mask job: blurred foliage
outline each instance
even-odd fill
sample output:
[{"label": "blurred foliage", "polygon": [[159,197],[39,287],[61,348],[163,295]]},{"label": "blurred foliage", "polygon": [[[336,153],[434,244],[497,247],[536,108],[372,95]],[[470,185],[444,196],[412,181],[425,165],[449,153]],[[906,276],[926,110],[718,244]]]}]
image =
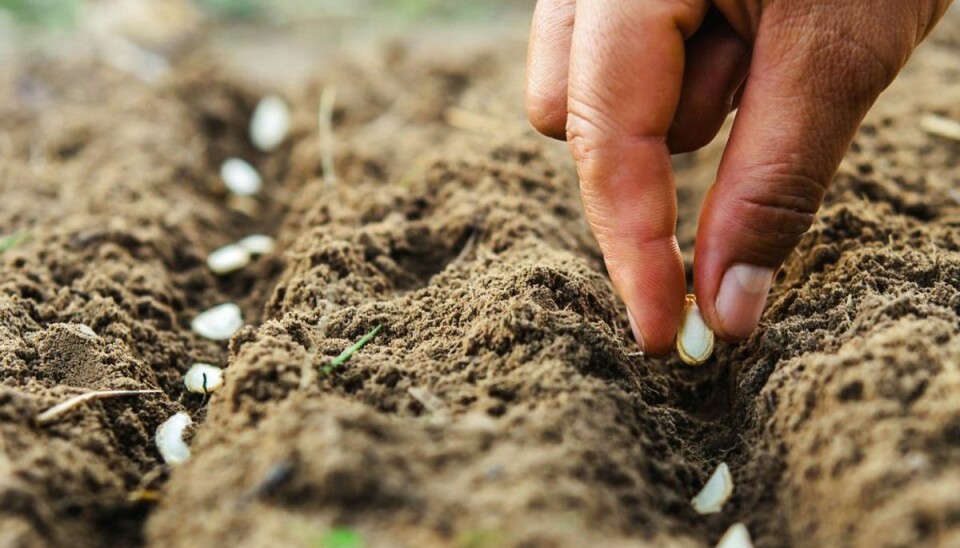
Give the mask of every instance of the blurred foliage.
[{"label": "blurred foliage", "polygon": [[351,529],[339,528],[335,528],[328,531],[321,537],[318,548],[364,548],[364,544],[362,536],[357,532]]},{"label": "blurred foliage", "polygon": [[49,27],[60,27],[73,25],[82,0],[0,0],[0,12],[5,12],[12,16],[14,20],[27,25]]},{"label": "blurred foliage", "polygon": [[[224,20],[294,22],[327,17],[357,17],[371,15],[379,15],[406,20],[437,19],[478,20],[491,18],[503,8],[512,5],[531,5],[533,0],[194,0],[197,6],[214,18]],[[61,27],[73,24],[83,3],[90,0],[0,0],[0,11],[10,14],[17,22],[32,26]],[[142,0],[146,2],[163,0]]]}]

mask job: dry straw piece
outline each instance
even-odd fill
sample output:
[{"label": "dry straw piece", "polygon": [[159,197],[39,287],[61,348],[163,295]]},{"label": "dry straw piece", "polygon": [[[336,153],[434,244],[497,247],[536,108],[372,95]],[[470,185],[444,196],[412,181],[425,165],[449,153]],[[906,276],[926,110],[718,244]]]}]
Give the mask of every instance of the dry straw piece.
[{"label": "dry straw piece", "polygon": [[37,416],[37,422],[40,424],[47,424],[55,421],[70,411],[86,402],[114,397],[147,394],[161,393],[161,390],[155,389],[148,390],[115,390],[91,392],[86,393],[75,396],[48,409]]},{"label": "dry straw piece", "polygon": [[929,134],[943,138],[960,141],[960,122],[946,117],[934,114],[925,114],[920,121],[920,125],[923,130]]},{"label": "dry straw piece", "polygon": [[714,333],[705,323],[700,312],[694,295],[688,293],[676,342],[676,349],[681,359],[687,364],[693,366],[698,366],[704,363],[712,354],[714,347]]},{"label": "dry straw piece", "polygon": [[711,514],[721,512],[723,506],[732,494],[734,485],[732,476],[726,463],[722,462],[716,469],[702,489],[691,501],[692,506],[700,514]]}]

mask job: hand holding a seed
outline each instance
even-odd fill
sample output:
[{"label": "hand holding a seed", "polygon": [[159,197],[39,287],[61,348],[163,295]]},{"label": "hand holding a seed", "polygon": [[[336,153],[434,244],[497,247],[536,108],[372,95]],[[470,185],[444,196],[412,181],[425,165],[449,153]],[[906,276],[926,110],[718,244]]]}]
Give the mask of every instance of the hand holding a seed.
[{"label": "hand holding a seed", "polygon": [[648,354],[663,355],[671,349],[684,307],[685,277],[675,231],[678,210],[669,154],[699,149],[715,137],[728,113],[740,106],[717,177],[701,212],[695,251],[695,290],[704,320],[722,339],[742,340],[756,328],[776,271],[810,226],[825,192],[861,119],[949,6],[950,0],[862,0],[826,2],[822,0],[539,0],[533,23],[528,61],[527,110],[534,127],[549,136],[567,140],[576,161],[586,215],[601,247],[611,279],[626,304],[637,341]]}]

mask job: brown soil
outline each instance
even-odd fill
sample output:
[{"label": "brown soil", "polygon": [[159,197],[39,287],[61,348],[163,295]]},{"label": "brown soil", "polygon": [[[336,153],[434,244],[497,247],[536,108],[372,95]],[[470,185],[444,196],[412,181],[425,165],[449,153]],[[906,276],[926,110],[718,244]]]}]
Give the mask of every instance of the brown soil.
[{"label": "brown soil", "polygon": [[[924,111],[960,117],[959,42],[943,32],[920,51],[862,128],[814,228],[783,269],[760,329],[746,344],[721,346],[706,367],[695,370],[638,356],[580,210],[574,174],[563,147],[532,135],[519,111],[523,41],[514,26],[464,47],[443,35],[391,43],[370,54],[325,54],[307,77],[281,87],[296,110],[291,140],[270,156],[251,148],[244,132],[254,103],[270,86],[241,69],[250,51],[223,58],[223,45],[200,45],[177,61],[175,75],[152,87],[81,56],[25,57],[5,68],[0,86],[0,234],[22,230],[29,238],[0,258],[0,546],[323,545],[330,527],[355,529],[372,546],[708,545],[735,521],[745,521],[759,546],[907,546],[960,544],[960,143],[925,135],[917,124]],[[255,231],[276,234],[280,249],[233,277],[215,278],[203,263],[210,250]],[[722,143],[679,160],[682,246],[691,250],[696,214]],[[191,461],[170,471],[161,464],[152,435],[163,420],[183,409],[198,423]],[[188,327],[199,310],[231,299],[241,304],[249,325],[227,345],[201,340]],[[222,159],[236,155],[248,158],[266,175],[265,197],[244,203],[228,199],[216,175]],[[326,85],[336,85],[337,184],[325,184],[316,129],[317,99]],[[729,462],[736,481],[734,497],[721,515],[697,516],[688,501],[720,461]],[[52,425],[38,425],[37,413],[85,389],[153,388],[165,394],[118,398],[83,405]],[[209,398],[183,392],[182,375],[195,360],[227,365],[227,386]],[[384,329],[345,365],[327,375],[320,368],[377,324]]]}]

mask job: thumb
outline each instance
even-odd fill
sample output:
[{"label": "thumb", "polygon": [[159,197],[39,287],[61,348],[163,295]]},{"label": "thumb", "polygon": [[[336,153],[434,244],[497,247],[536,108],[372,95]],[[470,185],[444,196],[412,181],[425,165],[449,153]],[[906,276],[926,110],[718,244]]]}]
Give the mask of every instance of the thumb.
[{"label": "thumb", "polygon": [[[700,220],[695,251],[695,288],[704,318],[721,337],[730,340],[746,338],[756,328],[776,272],[810,226],[832,178],[855,131],[870,106],[898,72],[915,44],[913,32],[889,29],[889,15],[871,22],[861,9],[843,13],[844,8],[812,9],[802,13],[764,13],[757,33],[751,67],[738,113],[715,183],[708,194]],[[785,10],[802,2],[773,4]]]}]

